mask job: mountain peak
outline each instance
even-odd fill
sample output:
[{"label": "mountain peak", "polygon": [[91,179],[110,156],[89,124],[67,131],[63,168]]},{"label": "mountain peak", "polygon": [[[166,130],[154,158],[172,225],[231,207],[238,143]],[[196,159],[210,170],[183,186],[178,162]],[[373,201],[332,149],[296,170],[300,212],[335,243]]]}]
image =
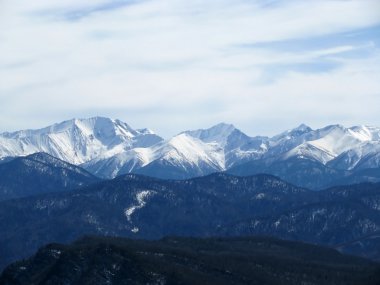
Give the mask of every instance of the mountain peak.
[{"label": "mountain peak", "polygon": [[329,125],[321,129],[324,130],[346,130],[346,128],[341,124],[332,124],[334,125]]},{"label": "mountain peak", "polygon": [[290,134],[297,133],[295,134],[306,133],[312,131],[313,129],[308,126],[307,125],[302,123],[303,124],[301,124],[295,128],[287,130],[286,132],[282,133],[283,134]]},{"label": "mountain peak", "polygon": [[276,143],[288,140],[299,137],[305,134],[314,131],[310,127],[302,123],[298,127],[291,129],[289,129],[271,138],[272,142],[278,142]]},{"label": "mountain peak", "polygon": [[312,131],[312,128],[311,128],[305,124],[303,123],[301,124],[297,127],[294,129],[292,130],[299,131],[304,131],[304,132],[308,131]]},{"label": "mountain peak", "polygon": [[113,119],[98,116],[89,118],[75,118],[58,123],[52,125],[41,129],[20,131],[12,133],[6,133],[1,135],[2,143],[0,146],[0,157],[13,156],[20,156],[27,155],[38,152],[45,152],[55,157],[74,164],[81,164],[100,157],[107,157],[137,147],[148,147],[163,139],[155,135],[150,134],[150,131],[146,130],[137,131],[133,129],[127,124],[117,119]]},{"label": "mountain peak", "polygon": [[136,131],[144,135],[155,135],[156,133],[152,130],[148,128],[145,128],[141,129],[137,129]]},{"label": "mountain peak", "polygon": [[208,129],[214,129],[225,130],[236,129],[234,125],[232,124],[227,123],[223,122],[219,123],[215,125]]},{"label": "mountain peak", "polygon": [[191,136],[199,139],[207,143],[211,143],[213,142],[225,144],[226,143],[228,138],[234,131],[238,131],[235,127],[234,125],[225,123],[220,123],[218,124],[213,126],[207,129],[200,129],[192,131],[189,131],[183,132]]},{"label": "mountain peak", "polygon": [[[77,165],[81,165],[90,171],[104,177],[112,177],[146,167],[152,173],[156,173],[154,167],[175,167],[183,172],[191,171],[192,175],[203,175],[215,171],[224,170],[245,162],[261,160],[270,163],[301,155],[305,158],[325,164],[350,150],[356,155],[355,161],[366,159],[367,154],[374,155],[373,144],[380,144],[380,128],[365,126],[346,128],[341,125],[331,125],[320,129],[312,130],[309,126],[302,124],[273,137],[250,137],[243,133],[232,124],[221,122],[209,128],[182,132],[178,135],[166,140],[158,136],[148,129],[133,129],[121,120],[98,116],[84,119],[71,119],[42,129],[0,134],[0,158],[23,156],[38,152],[45,152],[64,161]],[[378,167],[380,162],[375,156],[371,165]],[[353,158],[347,157],[351,168]]]}]

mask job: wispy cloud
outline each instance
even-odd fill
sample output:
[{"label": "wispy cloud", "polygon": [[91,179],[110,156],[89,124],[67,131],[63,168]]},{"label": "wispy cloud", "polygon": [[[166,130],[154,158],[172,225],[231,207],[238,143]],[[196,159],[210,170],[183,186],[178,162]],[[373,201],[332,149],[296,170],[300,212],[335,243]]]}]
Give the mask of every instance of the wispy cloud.
[{"label": "wispy cloud", "polygon": [[5,130],[32,127],[69,117],[101,114],[121,118],[138,127],[148,126],[166,134],[173,134],[182,129],[203,126],[221,121],[231,121],[251,133],[272,133],[302,122],[317,126],[328,122],[380,124],[378,113],[373,106],[380,106],[380,39],[380,9],[378,0],[317,0],[313,1],[255,0],[220,0],[196,1],[174,0],[139,1],[73,0],[62,1],[42,0],[30,1],[6,0],[1,2],[0,23],[0,110],[1,114],[0,129]]},{"label": "wispy cloud", "polygon": [[135,0],[120,0],[118,1],[110,1],[102,3],[90,3],[90,5],[85,5],[77,7],[55,8],[38,10],[33,14],[36,16],[45,17],[51,20],[77,21],[97,14],[109,12],[129,6],[134,5],[139,3],[141,1]]}]

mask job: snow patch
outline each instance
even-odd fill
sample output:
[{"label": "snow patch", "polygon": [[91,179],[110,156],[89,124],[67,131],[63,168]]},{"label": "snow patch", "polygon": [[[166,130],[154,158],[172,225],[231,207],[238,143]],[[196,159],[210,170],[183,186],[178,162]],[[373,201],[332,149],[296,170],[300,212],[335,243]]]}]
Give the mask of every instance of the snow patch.
[{"label": "snow patch", "polygon": [[256,195],[255,198],[257,200],[261,200],[265,198],[265,193],[260,193]]},{"label": "snow patch", "polygon": [[[127,218],[128,222],[132,223],[132,216],[136,211],[137,210],[142,209],[146,204],[147,200],[150,196],[154,195],[155,192],[150,190],[145,190],[137,193],[135,198],[137,203],[138,204],[133,205],[125,210],[124,213]],[[137,233],[139,230],[139,228],[135,227],[130,230],[134,233]]]}]

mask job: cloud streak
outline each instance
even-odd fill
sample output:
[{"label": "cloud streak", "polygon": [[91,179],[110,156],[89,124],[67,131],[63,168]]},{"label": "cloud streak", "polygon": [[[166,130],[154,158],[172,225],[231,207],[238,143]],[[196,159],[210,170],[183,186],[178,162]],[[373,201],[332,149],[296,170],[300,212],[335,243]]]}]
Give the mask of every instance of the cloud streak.
[{"label": "cloud streak", "polygon": [[85,5],[77,7],[71,7],[56,9],[58,8],[53,8],[49,10],[40,10],[35,13],[36,17],[37,16],[45,17],[51,20],[74,21],[78,21],[83,19],[89,17],[93,16],[95,14],[99,14],[107,12],[111,12],[118,9],[137,4],[140,2],[137,0],[123,0],[121,1],[110,1],[102,3],[92,3],[89,5]]},{"label": "cloud streak", "polygon": [[223,121],[234,123],[250,133],[270,134],[303,122],[316,126],[337,122],[349,124],[361,123],[380,124],[380,118],[373,106],[380,106],[380,58],[379,43],[380,19],[378,1],[363,0],[351,1],[267,1],[223,0],[195,1],[173,0],[122,1],[82,0],[55,1],[39,0],[35,1],[3,0],[0,36],[0,110],[1,114],[0,131],[34,127],[75,116],[105,115],[122,119],[137,127],[150,127],[168,136],[186,128],[195,128]]}]

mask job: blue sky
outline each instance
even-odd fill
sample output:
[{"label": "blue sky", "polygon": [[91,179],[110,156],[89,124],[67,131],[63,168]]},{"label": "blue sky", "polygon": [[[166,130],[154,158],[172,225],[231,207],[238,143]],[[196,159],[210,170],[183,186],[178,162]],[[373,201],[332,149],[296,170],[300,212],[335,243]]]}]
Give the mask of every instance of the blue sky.
[{"label": "blue sky", "polygon": [[233,123],[248,134],[271,135],[303,123],[315,128],[329,124],[340,123],[348,126],[361,124],[380,125],[380,1],[376,0],[205,0],[201,1],[169,0],[120,0],[116,1],[94,0],[38,0],[32,1],[2,0],[0,7],[0,131],[42,127],[49,124],[74,117],[107,116],[120,119],[137,128],[148,127],[165,136],[173,135],[183,130],[210,126],[219,122]]}]

